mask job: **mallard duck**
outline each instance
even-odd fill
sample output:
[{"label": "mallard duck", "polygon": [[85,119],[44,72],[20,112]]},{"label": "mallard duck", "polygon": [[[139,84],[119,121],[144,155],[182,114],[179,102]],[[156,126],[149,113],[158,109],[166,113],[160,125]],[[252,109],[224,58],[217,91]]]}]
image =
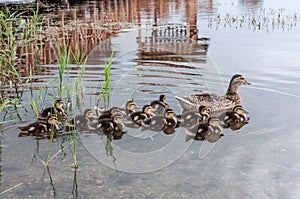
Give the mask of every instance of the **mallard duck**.
[{"label": "mallard duck", "polygon": [[159,98],[159,100],[155,100],[150,103],[150,106],[152,106],[154,114],[157,115],[163,115],[166,109],[169,108],[169,105],[167,104],[166,97],[165,95],[160,95]]},{"label": "mallard duck", "polygon": [[175,128],[177,125],[177,120],[173,109],[168,108],[168,109],[165,110],[165,114],[163,116],[161,115],[157,115],[150,118],[146,120],[142,121],[143,130],[149,130],[147,129],[154,131],[161,131],[168,127],[171,128]]},{"label": "mallard duck", "polygon": [[122,131],[124,127],[124,124],[122,123],[123,117],[122,115],[114,115],[113,118],[104,118],[99,120],[99,125],[98,123],[97,129],[98,129],[103,133],[107,135],[109,134],[113,134],[115,132]]},{"label": "mallard duck", "polygon": [[203,122],[208,120],[211,116],[211,108],[206,106],[200,106],[199,105],[198,112],[193,111],[195,110],[187,110],[182,113],[182,114],[177,116],[177,117],[180,122],[180,124],[181,126],[190,127],[198,123],[199,122]]},{"label": "mallard duck", "polygon": [[58,125],[58,119],[54,116],[49,115],[45,121],[39,121],[39,120],[30,124],[26,126],[20,126],[17,128],[21,131],[19,135],[20,136],[29,135],[33,135],[35,136],[45,134],[52,131],[56,133],[59,130]]},{"label": "mallard duck", "polygon": [[58,99],[59,100],[55,100],[54,105],[55,106],[46,108],[39,114],[38,119],[41,120],[46,120],[46,118],[50,115],[52,115],[56,117],[63,117],[67,116],[64,110],[64,104],[62,100]]},{"label": "mallard duck", "polygon": [[65,129],[67,131],[71,131],[76,129],[81,131],[86,130],[95,130],[95,128],[91,127],[91,125],[90,124],[94,121],[92,120],[96,120],[96,117],[95,117],[92,109],[86,109],[83,114],[79,115],[77,115],[72,118],[68,121],[66,126]]},{"label": "mallard duck", "polygon": [[188,96],[181,97],[175,96],[175,97],[180,103],[183,108],[188,110],[193,109],[198,109],[196,108],[202,105],[203,106],[210,106],[212,109],[212,113],[218,113],[223,112],[227,110],[231,110],[235,105],[240,105],[242,104],[242,100],[239,94],[238,95],[238,90],[241,85],[250,85],[250,83],[246,81],[244,77],[243,76],[239,74],[235,74],[231,79],[226,94],[222,96],[219,96],[215,94],[196,94]]},{"label": "mallard duck", "polygon": [[188,129],[187,130],[186,141],[189,141],[190,139],[201,140],[206,140],[209,142],[215,142],[224,134],[221,134],[221,126],[218,118],[209,118],[208,121],[204,122],[201,122]]},{"label": "mallard duck", "polygon": [[242,106],[238,105],[236,105],[231,112],[226,112],[226,114],[224,120],[224,128],[233,128],[233,130],[237,130],[241,128],[243,126],[248,123],[250,119],[246,114],[247,113]]}]

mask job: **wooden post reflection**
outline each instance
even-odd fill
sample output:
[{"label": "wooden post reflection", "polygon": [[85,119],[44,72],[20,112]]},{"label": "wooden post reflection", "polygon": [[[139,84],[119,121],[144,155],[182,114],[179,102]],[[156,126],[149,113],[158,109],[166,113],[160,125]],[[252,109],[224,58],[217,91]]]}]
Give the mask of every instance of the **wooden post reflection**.
[{"label": "wooden post reflection", "polygon": [[193,40],[197,40],[198,38],[197,20],[197,0],[186,0],[186,21],[187,27],[186,31],[187,37],[192,39]]}]

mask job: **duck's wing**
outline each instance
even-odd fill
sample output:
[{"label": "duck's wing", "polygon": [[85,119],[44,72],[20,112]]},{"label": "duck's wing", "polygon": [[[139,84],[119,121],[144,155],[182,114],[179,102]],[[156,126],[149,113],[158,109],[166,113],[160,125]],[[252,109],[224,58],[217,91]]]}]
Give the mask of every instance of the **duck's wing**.
[{"label": "duck's wing", "polygon": [[195,95],[191,95],[182,97],[175,96],[175,97],[180,103],[183,109],[192,110],[190,109],[197,110],[200,105],[205,106],[210,106],[215,103],[216,103],[219,96],[215,94],[193,94]]}]

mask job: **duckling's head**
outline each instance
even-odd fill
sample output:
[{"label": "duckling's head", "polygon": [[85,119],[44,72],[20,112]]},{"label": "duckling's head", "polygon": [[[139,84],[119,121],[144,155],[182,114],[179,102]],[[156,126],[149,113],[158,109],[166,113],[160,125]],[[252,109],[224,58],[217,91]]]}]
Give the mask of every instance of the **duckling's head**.
[{"label": "duckling's head", "polygon": [[59,109],[63,109],[64,105],[63,101],[60,99],[56,100],[55,99],[54,105],[55,103],[55,107]]},{"label": "duckling's head", "polygon": [[173,109],[169,108],[165,110],[165,117],[168,118],[173,118],[175,115],[175,113]]},{"label": "duckling's head", "polygon": [[149,115],[152,114],[153,109],[152,108],[150,105],[145,105],[144,107],[143,105],[142,112],[147,114]]},{"label": "duckling's head", "polygon": [[242,85],[251,85],[243,76],[239,74],[235,74],[231,79],[227,92],[227,94],[232,94],[237,92],[238,88]]},{"label": "duckling's head", "polygon": [[84,116],[87,118],[93,118],[94,117],[93,110],[91,109],[86,109],[84,112]]},{"label": "duckling's head", "polygon": [[162,95],[159,96],[159,100],[162,102],[166,103],[166,96],[162,94]]},{"label": "duckling's head", "polygon": [[127,110],[131,111],[135,111],[134,110],[137,106],[134,102],[130,100],[130,101],[127,102],[126,105]]},{"label": "duckling's head", "polygon": [[199,106],[199,112],[203,117],[203,115],[207,115],[209,118],[211,115],[211,107],[205,106]]},{"label": "duckling's head", "polygon": [[246,114],[247,113],[241,105],[237,105],[233,108],[233,112],[239,114],[239,115]]}]

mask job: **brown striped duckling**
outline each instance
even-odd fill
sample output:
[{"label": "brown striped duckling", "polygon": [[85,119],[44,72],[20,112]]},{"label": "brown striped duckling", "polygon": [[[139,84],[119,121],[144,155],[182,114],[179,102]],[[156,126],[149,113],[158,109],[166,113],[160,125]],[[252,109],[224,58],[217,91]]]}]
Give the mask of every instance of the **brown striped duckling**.
[{"label": "brown striped duckling", "polygon": [[21,131],[19,135],[19,136],[30,135],[36,136],[44,134],[48,134],[49,132],[53,131],[56,133],[59,129],[58,125],[58,121],[57,117],[49,115],[45,121],[43,120],[39,120],[30,124],[29,124],[26,126],[20,126],[17,128]]},{"label": "brown striped duckling", "polygon": [[123,120],[123,115],[115,115],[111,118],[106,118],[100,119],[98,122],[100,123],[97,125],[97,129],[101,131],[103,133],[107,135],[109,134],[113,134],[114,132],[123,131],[124,127]]},{"label": "brown striped duckling", "polygon": [[134,101],[131,100],[126,103],[126,107],[125,112],[127,116],[129,116],[134,113],[136,108],[137,108],[137,106],[134,102]]},{"label": "brown striped duckling", "polygon": [[64,110],[64,104],[62,100],[58,99],[59,100],[55,100],[54,105],[53,107],[49,107],[44,109],[39,115],[38,118],[40,120],[46,120],[49,115],[52,115],[56,117],[65,117],[67,116]]},{"label": "brown striped duckling", "polygon": [[87,130],[96,130],[91,125],[94,121],[95,120],[97,119],[94,114],[92,109],[86,109],[83,114],[77,115],[72,118],[68,121],[66,126],[65,129],[67,131],[78,130],[82,131]]},{"label": "brown striped duckling", "polygon": [[[131,114],[130,117],[131,121],[135,124],[139,126],[142,126],[144,121],[148,119],[153,115],[152,111],[153,111],[152,107],[149,105],[145,105],[144,107],[143,105],[142,111],[138,111]],[[127,123],[126,121],[125,123]]]},{"label": "brown striped duckling", "polygon": [[101,110],[96,107],[95,108],[97,115],[99,115],[99,119],[110,118],[111,118],[114,116],[112,115],[121,114],[125,116],[127,115],[127,116],[135,112],[135,108],[138,106],[131,100],[126,102],[126,106],[124,110],[124,108],[117,107],[113,107],[108,110],[104,111],[105,110]]},{"label": "brown striped duckling", "polygon": [[180,125],[184,127],[190,127],[200,122],[204,122],[208,120],[211,116],[211,108],[206,106],[199,106],[198,111],[199,112],[196,112],[192,110],[187,110],[182,113],[182,114],[177,116],[178,120],[180,121]]},{"label": "brown striped duckling", "polygon": [[226,113],[224,120],[224,128],[232,128],[232,130],[237,130],[239,129],[246,124],[248,124],[250,119],[246,114],[248,114],[247,113],[242,106],[238,105],[236,105],[233,109],[232,111]]},{"label": "brown striped duckling", "polygon": [[166,97],[165,95],[160,95],[158,100],[155,100],[150,103],[150,106],[152,106],[154,114],[157,115],[163,115],[166,109],[170,107],[169,106],[167,102]]},{"label": "brown striped duckling", "polygon": [[208,121],[197,124],[187,130],[186,141],[189,141],[190,139],[201,140],[201,141],[206,140],[211,143],[216,142],[219,138],[223,136],[223,135],[221,132],[222,130],[219,119],[212,117],[214,118],[209,118]]},{"label": "brown striped duckling", "polygon": [[191,109],[195,109],[200,106],[208,106],[212,107],[212,113],[218,113],[230,110],[232,110],[235,105],[239,105],[243,103],[241,97],[238,92],[239,87],[243,85],[250,85],[250,84],[243,76],[239,74],[235,74],[231,79],[226,94],[222,96],[219,96],[215,94],[195,94],[187,96],[181,97],[176,96],[175,98],[178,100],[183,108],[184,109],[190,110]]},{"label": "brown striped duckling", "polygon": [[166,128],[175,128],[177,125],[177,120],[175,116],[175,113],[173,109],[168,108],[167,110],[166,108],[164,115],[156,115],[146,120],[142,121],[143,130],[149,130],[147,129],[154,131],[161,131],[165,129]]}]

